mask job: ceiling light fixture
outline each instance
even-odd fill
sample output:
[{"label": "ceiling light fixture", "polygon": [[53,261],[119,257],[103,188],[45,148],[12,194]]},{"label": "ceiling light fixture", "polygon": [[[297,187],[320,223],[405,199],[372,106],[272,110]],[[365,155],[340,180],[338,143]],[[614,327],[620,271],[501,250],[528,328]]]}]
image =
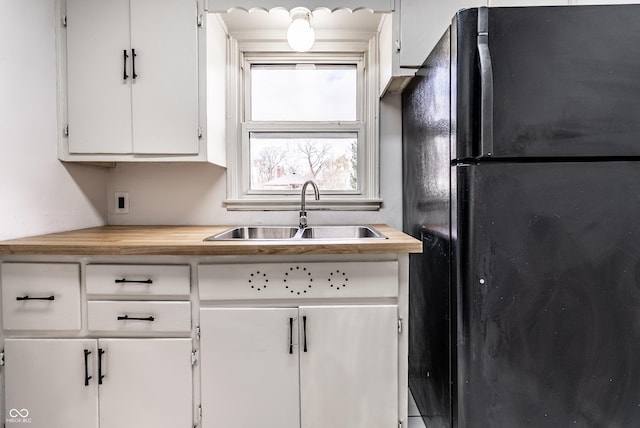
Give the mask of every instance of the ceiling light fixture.
[{"label": "ceiling light fixture", "polygon": [[290,47],[297,52],[306,52],[313,46],[315,39],[315,33],[310,23],[311,13],[307,8],[298,7],[291,10],[290,17],[292,21],[287,32],[287,39]]}]

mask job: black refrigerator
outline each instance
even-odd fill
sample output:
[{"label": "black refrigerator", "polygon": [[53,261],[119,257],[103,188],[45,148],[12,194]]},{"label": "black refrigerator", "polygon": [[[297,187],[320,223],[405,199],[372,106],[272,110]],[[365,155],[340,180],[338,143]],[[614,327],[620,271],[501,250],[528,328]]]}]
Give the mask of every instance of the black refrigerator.
[{"label": "black refrigerator", "polygon": [[640,5],[476,8],[460,11],[403,94],[403,229],[423,242],[423,253],[410,256],[409,386],[427,427],[517,428],[522,427],[640,427]]}]

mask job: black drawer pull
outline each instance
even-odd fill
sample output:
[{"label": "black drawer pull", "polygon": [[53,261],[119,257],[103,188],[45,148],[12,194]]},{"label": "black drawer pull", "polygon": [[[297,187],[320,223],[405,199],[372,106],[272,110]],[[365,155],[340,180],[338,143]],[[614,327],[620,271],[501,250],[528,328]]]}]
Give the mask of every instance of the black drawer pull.
[{"label": "black drawer pull", "polygon": [[304,341],[303,348],[303,352],[307,352],[307,336],[306,325],[307,325],[306,321],[307,317],[305,316],[303,316],[303,337]]},{"label": "black drawer pull", "polygon": [[289,354],[293,354],[293,323],[294,319],[290,317],[289,320]]},{"label": "black drawer pull", "polygon": [[38,300],[47,300],[51,301],[55,300],[55,298],[52,294],[52,296],[44,297],[31,297],[27,295],[23,296],[20,296],[16,297],[16,300],[19,301]]},{"label": "black drawer pull", "polygon": [[128,57],[127,52],[126,50],[123,50],[123,80],[126,80],[128,77],[126,70],[127,66],[127,61]]},{"label": "black drawer pull", "polygon": [[152,279],[142,280],[128,280],[125,278],[121,279],[115,279],[115,283],[117,284],[132,283],[150,284],[154,283]]},{"label": "black drawer pull", "polygon": [[136,72],[135,65],[135,60],[136,56],[135,49],[132,49],[132,78],[135,79],[139,76],[138,75]]},{"label": "black drawer pull", "polygon": [[106,353],[102,348],[98,348],[98,384],[103,384],[102,379],[106,376],[102,374],[102,355]]},{"label": "black drawer pull", "polygon": [[91,353],[92,352],[84,348],[84,362],[85,374],[85,378],[84,385],[87,386],[89,385],[89,380],[93,377],[88,375],[88,357]]},{"label": "black drawer pull", "polygon": [[119,316],[118,315],[117,320],[133,320],[148,321],[152,322],[156,319],[152,316],[146,317],[130,317],[127,315],[123,315],[125,316]]}]

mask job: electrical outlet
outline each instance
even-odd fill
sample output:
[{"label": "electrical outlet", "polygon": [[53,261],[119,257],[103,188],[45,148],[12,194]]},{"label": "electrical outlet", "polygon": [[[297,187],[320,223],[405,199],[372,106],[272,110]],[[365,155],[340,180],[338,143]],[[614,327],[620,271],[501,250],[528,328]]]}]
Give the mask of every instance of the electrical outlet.
[{"label": "electrical outlet", "polygon": [[128,192],[115,192],[115,200],[114,213],[120,214],[129,213],[129,196]]}]

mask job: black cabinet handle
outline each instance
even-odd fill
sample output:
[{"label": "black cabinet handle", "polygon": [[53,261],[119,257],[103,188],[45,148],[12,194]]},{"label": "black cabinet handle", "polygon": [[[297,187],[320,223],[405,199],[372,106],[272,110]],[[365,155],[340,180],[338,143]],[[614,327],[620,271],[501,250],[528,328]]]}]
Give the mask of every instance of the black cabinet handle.
[{"label": "black cabinet handle", "polygon": [[126,50],[123,50],[123,78],[125,81],[128,77],[126,70],[127,64],[128,55]]},{"label": "black cabinet handle", "polygon": [[113,281],[117,284],[132,283],[153,284],[153,280],[152,279],[142,280],[128,280],[125,278],[121,279],[116,279]]},{"label": "black cabinet handle", "polygon": [[89,385],[89,380],[93,377],[88,375],[88,357],[91,353],[92,352],[84,348],[84,362],[85,374],[85,378],[84,385],[87,386]]},{"label": "black cabinet handle", "polygon": [[51,301],[55,300],[55,298],[52,294],[52,296],[44,297],[31,297],[27,295],[23,296],[20,296],[16,297],[16,300],[19,301],[38,300],[47,300]]},{"label": "black cabinet handle", "polygon": [[307,343],[306,324],[306,316],[303,316],[303,351],[306,352],[307,352]]},{"label": "black cabinet handle", "polygon": [[102,348],[98,348],[98,384],[103,384],[102,379],[106,376],[102,374],[102,355],[106,353]]},{"label": "black cabinet handle", "polygon": [[152,316],[146,317],[130,317],[127,315],[123,315],[125,316],[119,316],[118,315],[117,320],[135,320],[148,321],[152,322],[156,319]]},{"label": "black cabinet handle", "polygon": [[290,317],[289,320],[289,354],[293,354],[293,323],[294,319]]},{"label": "black cabinet handle", "polygon": [[135,70],[135,60],[136,56],[135,49],[132,49],[132,78],[135,79],[138,77],[138,76]]}]

